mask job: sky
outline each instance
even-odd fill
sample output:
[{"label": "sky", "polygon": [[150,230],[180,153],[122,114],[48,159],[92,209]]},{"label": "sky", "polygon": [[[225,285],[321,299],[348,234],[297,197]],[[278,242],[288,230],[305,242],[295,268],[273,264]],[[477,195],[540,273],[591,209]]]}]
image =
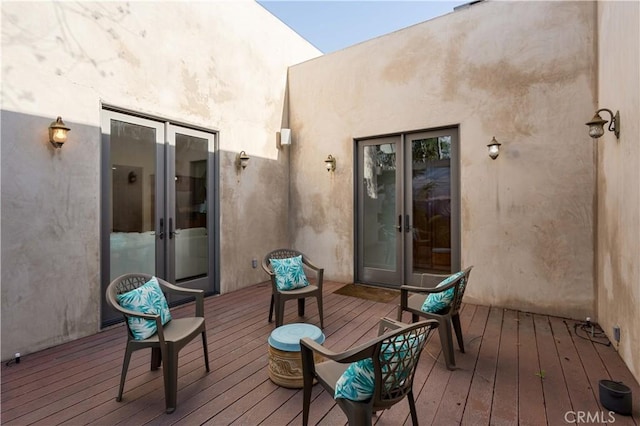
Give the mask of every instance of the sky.
[{"label": "sky", "polygon": [[257,2],[325,54],[330,53],[391,32],[452,12],[454,7],[472,1],[437,1],[433,0],[411,1],[349,1],[327,0],[323,1],[301,0],[296,1],[260,0]]}]

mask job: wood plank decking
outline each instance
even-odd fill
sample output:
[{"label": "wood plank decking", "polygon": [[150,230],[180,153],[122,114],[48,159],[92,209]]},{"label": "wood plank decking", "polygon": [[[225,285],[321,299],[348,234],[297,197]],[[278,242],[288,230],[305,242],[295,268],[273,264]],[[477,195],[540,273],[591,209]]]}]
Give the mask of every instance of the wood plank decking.
[{"label": "wood plank decking", "polygon": [[[97,334],[23,357],[21,364],[3,365],[1,372],[1,423],[5,425],[117,425],[201,425],[301,425],[302,392],[275,386],[267,376],[267,338],[274,326],[267,322],[270,288],[265,284],[205,299],[211,373],[205,374],[200,338],[184,348],[180,356],[178,406],[173,414],[165,415],[162,372],[149,370],[149,351],[139,351],[132,356],[122,403],[115,402],[124,351],[125,331],[121,323]],[[614,415],[614,425],[640,425],[639,405],[640,387],[613,348],[585,340],[576,334],[572,320],[468,304],[461,310],[466,353],[456,352],[457,371],[446,370],[442,359],[438,335],[434,334],[421,358],[414,385],[420,425],[552,425],[584,423],[599,424],[610,420],[608,411],[599,405],[598,379],[611,379],[622,381],[633,389],[634,417]],[[396,315],[396,303],[379,303],[332,293],[343,284],[328,282],[325,286],[325,346],[341,351],[375,336],[379,317]],[[330,395],[315,386],[309,423],[320,425],[345,425],[346,419]],[[410,425],[408,404],[401,403],[375,417],[376,425]],[[308,300],[305,322],[319,324],[315,301]],[[298,322],[295,302],[288,302],[285,323]],[[188,304],[172,310],[174,317],[193,314],[193,304]],[[581,423],[576,416],[584,412]]]}]

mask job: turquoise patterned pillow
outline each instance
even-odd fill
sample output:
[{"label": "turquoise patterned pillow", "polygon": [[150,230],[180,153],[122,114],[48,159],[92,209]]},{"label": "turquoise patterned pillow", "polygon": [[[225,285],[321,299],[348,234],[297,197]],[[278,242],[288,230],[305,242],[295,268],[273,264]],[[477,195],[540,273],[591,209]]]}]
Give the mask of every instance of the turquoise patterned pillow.
[{"label": "turquoise patterned pillow", "polygon": [[[455,286],[449,289],[439,293],[429,294],[422,305],[421,310],[428,313],[436,313],[445,309],[449,306],[453,299],[455,291]],[[439,283],[436,288],[444,286],[458,279],[460,276],[464,275],[464,271],[460,271],[448,277]],[[460,285],[465,286],[464,282]]]},{"label": "turquoise patterned pillow", "polygon": [[[147,314],[159,314],[161,318],[161,322],[164,326],[171,318],[169,308],[165,297],[155,276],[146,283],[138,288],[123,294],[117,296],[119,304],[124,308],[134,311]],[[155,321],[136,317],[127,317],[129,325],[135,340],[141,340],[145,339],[156,333],[157,329]]]},{"label": "turquoise patterned pillow", "polygon": [[271,266],[275,275],[277,288],[281,291],[287,291],[305,287],[309,285],[309,283],[303,269],[302,256],[300,255],[295,257],[283,259],[270,259]]},{"label": "turquoise patterned pillow", "polygon": [[371,358],[366,359],[351,363],[338,380],[335,387],[334,398],[342,398],[357,401],[364,401],[369,399],[373,394],[375,376],[374,371],[373,362]]},{"label": "turquoise patterned pillow", "polygon": [[[334,398],[343,398],[356,401],[366,401],[373,395],[375,376],[372,358],[368,358],[350,364],[349,366],[341,376],[336,383],[335,389]],[[423,339],[422,336],[418,339],[414,338],[405,339],[404,336],[398,336],[382,346],[383,359],[393,364],[400,363],[407,353],[408,350],[415,354],[420,346]],[[409,376],[410,370],[407,365],[395,368],[395,373],[401,381]],[[384,363],[382,366],[382,372],[384,376],[389,369]]]}]

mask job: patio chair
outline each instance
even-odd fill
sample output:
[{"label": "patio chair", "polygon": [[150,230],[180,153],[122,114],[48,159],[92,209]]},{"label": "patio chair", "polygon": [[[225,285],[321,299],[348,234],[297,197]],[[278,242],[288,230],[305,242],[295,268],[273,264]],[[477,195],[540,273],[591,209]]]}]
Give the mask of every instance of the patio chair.
[{"label": "patio chair", "polygon": [[[347,417],[349,425],[372,425],[372,413],[389,408],[406,397],[409,404],[413,426],[419,425],[412,388],[414,376],[420,355],[432,330],[439,325],[436,320],[428,320],[412,324],[406,324],[387,318],[382,318],[379,324],[378,337],[347,351],[336,353],[326,348],[309,338],[303,338],[300,342],[303,367],[303,425],[308,426],[312,388],[315,379],[334,398]],[[327,360],[315,364],[314,354]]]},{"label": "patio chair", "polygon": [[[210,372],[209,365],[204,312],[203,291],[179,287],[147,274],[136,273],[122,275],[111,282],[106,291],[106,298],[109,305],[124,315],[127,328],[127,342],[118,394],[116,401],[121,402],[127,372],[132,352],[140,349],[151,348],[151,370],[157,370],[162,363],[164,382],[166,412],[171,413],[176,409],[177,390],[178,352],[199,334],[201,333],[206,371]],[[168,293],[195,297],[195,317],[171,319],[163,293]],[[150,291],[156,298],[151,300],[154,307],[132,310],[132,304],[139,304],[147,298],[141,287],[151,282],[152,278],[156,278],[159,288],[156,292]],[[140,313],[152,311],[157,313]]]},{"label": "patio chair", "polygon": [[465,290],[468,284],[470,273],[473,265],[464,270],[451,275],[422,274],[421,286],[426,279],[444,279],[434,288],[405,285],[400,286],[401,294],[400,303],[398,310],[397,319],[402,320],[403,312],[409,312],[411,316],[411,321],[416,322],[421,317],[437,320],[440,324],[438,329],[443,353],[447,368],[453,371],[456,367],[453,346],[453,338],[451,329],[453,325],[460,351],[464,354],[464,344],[459,315],[459,311]]},{"label": "patio chair", "polygon": [[[298,251],[284,248],[272,251],[264,256],[262,266],[265,272],[269,275],[272,286],[272,295],[270,305],[268,321],[272,322],[273,313],[275,307],[276,327],[282,326],[283,322],[285,303],[288,300],[297,299],[298,303],[298,316],[304,316],[305,310],[305,298],[316,297],[320,321],[320,328],[324,328],[323,323],[323,299],[322,290],[324,269],[318,267],[311,262],[306,255]],[[306,285],[288,290],[284,289],[282,283],[274,270],[272,260],[279,261],[287,261],[294,260],[299,257],[303,266],[298,266],[298,272],[302,274],[301,280],[306,281]],[[311,282],[308,281],[304,272],[303,265],[313,272],[315,276],[315,280]],[[296,275],[295,271],[292,275]]]}]

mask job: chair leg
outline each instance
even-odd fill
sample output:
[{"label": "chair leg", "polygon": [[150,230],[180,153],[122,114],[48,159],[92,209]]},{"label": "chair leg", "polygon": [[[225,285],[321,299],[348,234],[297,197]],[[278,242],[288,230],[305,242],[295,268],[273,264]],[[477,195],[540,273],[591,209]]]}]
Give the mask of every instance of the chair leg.
[{"label": "chair leg", "polygon": [[450,320],[446,317],[438,320],[439,324],[438,328],[439,332],[442,350],[446,365],[449,370],[455,370],[455,360],[453,350],[452,334],[451,329]]},{"label": "chair leg", "polygon": [[125,380],[128,369],[129,364],[132,351],[129,345],[127,344],[123,361],[123,365],[122,369],[118,395],[117,396],[116,401],[120,402],[122,400],[122,396],[124,387]]},{"label": "chair leg", "polygon": [[298,299],[298,316],[304,316],[305,312],[305,298],[302,298]]},{"label": "chair leg", "polygon": [[372,405],[369,403],[359,402],[338,398],[336,401],[347,417],[348,423],[349,426],[367,426],[372,425],[372,420],[373,414]]},{"label": "chair leg", "polygon": [[303,371],[303,426],[307,426],[309,417],[311,396],[312,392],[313,381],[313,377],[309,371]]},{"label": "chair leg", "polygon": [[461,327],[460,318],[458,314],[457,313],[451,317],[459,348],[462,353],[465,353],[463,337]]},{"label": "chair leg", "polygon": [[208,353],[208,348],[206,335],[206,331],[202,331],[202,340],[204,355],[206,371],[208,372],[210,371]]},{"label": "chair leg", "polygon": [[276,327],[279,327],[283,325],[283,321],[285,306],[285,301],[281,299],[279,299],[275,301],[275,309],[276,323]]},{"label": "chair leg", "polygon": [[271,298],[270,307],[268,321],[269,323],[272,322],[272,318],[274,307],[274,296],[272,293]]},{"label": "chair leg", "polygon": [[168,342],[166,352],[167,356],[163,363],[163,370],[165,393],[166,413],[169,414],[175,411],[177,403],[177,382],[178,354],[174,347],[175,346]]},{"label": "chair leg", "polygon": [[411,417],[413,426],[418,426],[418,420],[415,402],[412,389],[408,392],[407,397],[410,409]]},{"label": "chair leg", "polygon": [[320,320],[321,329],[325,328],[324,327],[323,322],[323,304],[322,295],[320,295],[316,297]]},{"label": "chair leg", "polygon": [[162,357],[160,348],[159,347],[155,347],[151,349],[151,371],[153,371],[157,370],[160,366],[162,361]]}]

